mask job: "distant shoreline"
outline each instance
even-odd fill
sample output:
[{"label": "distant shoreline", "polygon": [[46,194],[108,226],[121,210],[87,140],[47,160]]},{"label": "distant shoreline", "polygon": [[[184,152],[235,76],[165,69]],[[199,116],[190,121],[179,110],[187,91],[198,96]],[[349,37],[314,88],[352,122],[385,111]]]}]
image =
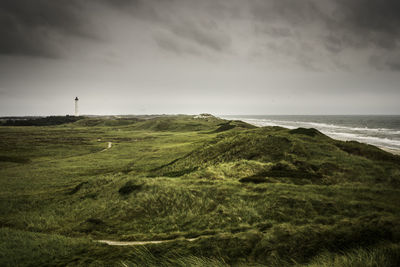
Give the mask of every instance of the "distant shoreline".
[{"label": "distant shoreline", "polygon": [[258,116],[249,116],[239,116],[235,117],[229,116],[219,116],[224,119],[235,119],[243,121],[259,127],[268,126],[278,126],[292,129],[301,127],[306,128],[314,128],[332,138],[343,141],[355,141],[376,146],[392,154],[400,155],[400,116],[355,116],[351,115],[347,116],[328,116],[318,115],[310,116],[294,115],[276,116],[272,115]]}]

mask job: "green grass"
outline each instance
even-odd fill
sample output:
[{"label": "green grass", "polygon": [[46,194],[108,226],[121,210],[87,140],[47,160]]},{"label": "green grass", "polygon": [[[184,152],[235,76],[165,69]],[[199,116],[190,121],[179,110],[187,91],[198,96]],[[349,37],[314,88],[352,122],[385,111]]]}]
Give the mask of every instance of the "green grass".
[{"label": "green grass", "polygon": [[[278,127],[255,128],[243,122],[222,120],[214,117],[198,118],[183,115],[179,116],[124,118],[84,118],[74,123],[55,126],[9,126],[0,128],[0,266],[55,265],[110,266],[266,266],[396,266],[399,261],[400,231],[400,158],[369,145],[334,140],[313,129],[290,130]],[[112,247],[91,241],[97,239],[126,240],[132,241],[177,239],[171,242],[134,247]],[[183,239],[199,237],[196,241],[188,242]],[[112,147],[106,151],[108,142],[112,142]]]},{"label": "green grass", "polygon": [[323,253],[315,258],[307,266],[312,267],[328,267],[332,266],[353,267],[394,266],[400,266],[400,246],[397,244],[380,244],[380,245],[366,249],[362,248],[352,250],[338,254],[334,254],[327,252]]}]

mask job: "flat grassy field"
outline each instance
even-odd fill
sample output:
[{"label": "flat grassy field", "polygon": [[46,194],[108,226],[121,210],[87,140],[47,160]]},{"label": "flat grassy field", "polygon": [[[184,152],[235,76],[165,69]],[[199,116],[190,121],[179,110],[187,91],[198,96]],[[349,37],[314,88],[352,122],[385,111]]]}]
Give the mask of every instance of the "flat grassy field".
[{"label": "flat grassy field", "polygon": [[[278,127],[257,128],[239,121],[227,121],[210,116],[198,117],[182,115],[172,116],[125,118],[81,118],[74,122],[51,126],[0,126],[0,266],[279,266],[400,266],[400,157],[366,144],[334,140],[313,129],[290,130]],[[161,243],[130,246],[109,246],[96,240],[131,241],[170,240]]]}]

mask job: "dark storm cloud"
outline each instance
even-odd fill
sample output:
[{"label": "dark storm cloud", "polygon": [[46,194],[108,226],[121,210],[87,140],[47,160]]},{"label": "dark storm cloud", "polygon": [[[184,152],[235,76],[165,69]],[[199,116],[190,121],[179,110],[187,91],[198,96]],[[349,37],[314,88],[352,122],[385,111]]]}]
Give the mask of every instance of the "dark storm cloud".
[{"label": "dark storm cloud", "polygon": [[231,41],[230,37],[222,31],[219,31],[216,22],[203,23],[203,24],[191,21],[187,21],[184,23],[180,23],[170,26],[170,30],[177,36],[184,39],[209,49],[221,52],[229,48]]},{"label": "dark storm cloud", "polygon": [[[252,44],[258,42],[264,44],[264,49],[271,48],[267,44],[273,44],[277,56],[291,57],[291,61],[303,66],[322,66],[328,62],[341,66],[350,62],[339,62],[339,55],[348,49],[366,51],[364,56],[373,68],[398,70],[398,60],[393,60],[392,54],[400,49],[400,0],[304,0],[300,1],[288,0],[207,0],[203,1],[177,0],[89,0],[85,1],[73,0],[1,0],[0,5],[0,54],[11,54],[50,57],[60,56],[63,46],[68,46],[68,41],[72,38],[84,38],[102,42],[103,30],[92,24],[90,17],[101,21],[101,16],[108,15],[113,16],[115,21],[119,20],[118,11],[148,24],[155,45],[160,49],[180,55],[189,55],[205,56],[209,53],[221,54],[231,52],[248,44],[255,49],[260,49]],[[240,40],[237,25],[250,25],[255,35],[246,40]],[[377,54],[381,57],[378,63],[367,59]],[[110,29],[123,34],[123,29]],[[97,7],[101,7],[104,12],[97,13]],[[344,61],[352,61],[351,57],[345,57]],[[368,49],[380,51],[367,52]],[[263,54],[256,50],[255,54]]]},{"label": "dark storm cloud", "polygon": [[329,35],[328,37],[327,35],[324,41],[324,44],[327,50],[333,53],[337,53],[341,51],[343,48],[343,41],[339,38],[333,35]]},{"label": "dark storm cloud", "polygon": [[384,1],[374,0],[356,0],[352,1],[338,0],[338,9],[336,13],[340,13],[341,20],[336,19],[333,29],[335,30],[336,36],[344,45],[360,49],[368,49],[379,50],[379,56],[373,55],[370,59],[370,64],[377,69],[387,69],[395,71],[399,71],[400,61],[399,53],[400,49],[400,2],[395,0],[388,0]]},{"label": "dark storm cloud", "polygon": [[[323,47],[328,53],[332,53],[332,62],[336,55],[345,49],[378,49],[385,50],[386,54],[380,55],[384,58],[390,57],[390,53],[398,51],[400,47],[400,1],[394,0],[383,1],[379,0],[340,0],[328,1],[306,0],[302,1],[280,0],[272,0],[268,1],[257,1],[251,2],[250,9],[254,19],[254,27],[256,33],[265,35],[276,39],[289,37],[296,42],[306,42],[313,48]],[[386,68],[397,71],[398,64],[392,61],[381,62],[380,68]],[[298,58],[304,52],[300,50],[295,53]],[[277,24],[282,29],[290,28],[290,30],[276,30]],[[370,60],[372,66],[377,68],[377,64]]]},{"label": "dark storm cloud", "polygon": [[200,54],[195,47],[190,48],[188,44],[179,44],[179,40],[184,43],[188,42],[201,47],[218,52],[222,52],[229,49],[231,42],[230,36],[219,26],[218,20],[226,16],[231,10],[221,3],[223,2],[212,1],[199,4],[192,1],[166,0],[155,0],[139,1],[119,0],[115,2],[111,0],[103,0],[109,5],[124,12],[130,13],[133,17],[152,22],[158,26],[165,29],[172,34],[168,40],[163,36],[155,36],[156,42],[161,48],[181,54],[187,52],[191,54]]},{"label": "dark storm cloud", "polygon": [[[184,17],[181,10],[176,10],[182,2],[153,0],[148,1],[132,0],[89,0],[84,2],[76,0],[5,0],[0,3],[0,54],[25,55],[47,57],[55,57],[59,55],[59,46],[63,44],[63,40],[70,37],[93,38],[100,37],[101,33],[95,32],[87,17],[93,6],[101,6],[129,14],[138,19],[160,25],[169,31],[176,38],[191,42],[208,49],[222,52],[230,43],[229,37],[218,29],[218,25],[213,21],[214,25],[209,26],[210,22],[200,22],[188,19],[192,11],[190,5],[183,11],[188,11],[189,16]],[[182,46],[175,41],[176,45],[162,37],[156,37],[156,41],[159,46],[168,50],[174,50],[182,52],[197,53],[195,48],[190,48],[186,45]]]},{"label": "dark storm cloud", "polygon": [[388,67],[392,70],[399,71],[400,71],[400,59],[399,62],[387,62]]},{"label": "dark storm cloud", "polygon": [[284,0],[271,0],[267,1],[250,1],[250,10],[256,20],[269,22],[274,21],[283,21],[287,22],[292,25],[298,25],[309,21],[313,21],[320,18],[321,14],[320,9],[316,6],[315,1],[309,0],[300,1]]},{"label": "dark storm cloud", "polygon": [[335,37],[340,40],[346,45],[358,48],[375,47],[390,50],[398,49],[398,43],[400,39],[400,2],[395,0],[382,1],[376,0],[357,0],[351,1],[337,0],[337,6],[332,15],[328,18],[327,22],[328,28]]},{"label": "dark storm cloud", "polygon": [[20,54],[25,55],[50,57],[57,56],[57,47],[60,41],[64,36],[69,35],[84,37],[91,37],[90,31],[85,28],[85,22],[80,12],[83,7],[79,1],[73,0],[37,0],[33,1],[29,0],[2,0],[0,3],[0,34],[1,38],[0,45],[0,54]]},{"label": "dark storm cloud", "polygon": [[271,28],[264,29],[264,33],[265,33],[271,36],[278,37],[289,37],[293,36],[293,34],[290,28],[286,27],[269,27]]},{"label": "dark storm cloud", "polygon": [[169,37],[164,35],[156,35],[158,36],[154,36],[155,41],[158,46],[159,47],[164,50],[171,52],[178,55],[189,54],[197,56],[198,56],[202,55],[200,51],[194,47],[189,45],[183,45],[178,42],[172,38]]},{"label": "dark storm cloud", "polygon": [[400,37],[399,35],[400,31],[400,2],[396,0],[387,0],[383,1],[379,0],[351,0],[353,1],[338,0],[338,8],[337,12],[340,12],[343,19],[342,23],[338,20],[338,24],[342,26],[359,37],[363,37],[368,41],[372,42],[376,45],[384,48],[391,49],[396,47],[396,44]]},{"label": "dark storm cloud", "polygon": [[218,21],[223,18],[228,19],[232,19],[232,17],[227,17],[234,12],[224,1],[206,1],[202,2],[173,0],[152,0],[142,1],[138,0],[134,1],[124,0],[120,0],[116,2],[109,0],[103,0],[104,3],[116,9],[129,14],[135,18],[149,22],[156,26],[161,28],[168,32],[169,36],[164,33],[154,35],[155,42],[160,48],[180,55],[187,54],[194,54],[201,55],[200,49],[205,49],[216,52],[223,52],[229,50],[231,43],[231,39],[228,33],[221,28]]},{"label": "dark storm cloud", "polygon": [[[400,1],[394,0],[380,1],[382,0],[354,0],[350,1],[346,0],[322,1],[312,0],[297,1],[284,0],[272,0],[268,1],[255,1],[250,9],[256,21],[264,21],[267,23],[265,32],[275,36],[276,32],[270,27],[275,27],[274,22],[285,23],[300,31],[304,31],[311,25],[320,25],[328,31],[329,36],[326,41],[334,43],[335,48],[340,41],[348,45],[364,47],[372,44],[385,49],[394,49],[398,47],[398,42],[400,38]],[[337,49],[332,49],[336,52]]]}]

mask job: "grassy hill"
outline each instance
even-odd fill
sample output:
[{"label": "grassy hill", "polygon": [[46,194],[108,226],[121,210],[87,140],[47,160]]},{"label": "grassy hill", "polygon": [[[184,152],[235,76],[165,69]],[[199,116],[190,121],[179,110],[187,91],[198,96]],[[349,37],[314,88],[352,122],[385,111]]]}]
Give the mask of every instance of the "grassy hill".
[{"label": "grassy hill", "polygon": [[[400,266],[400,157],[366,144],[333,140],[314,129],[288,129],[277,127],[258,128],[240,121],[228,121],[210,116],[178,116],[115,118],[82,118],[74,122],[55,126],[0,126],[0,266],[60,265],[103,266],[266,266]],[[115,247],[94,242],[101,239],[118,240],[174,240],[169,242],[131,247]],[[197,237],[193,242],[185,240]],[[109,141],[113,145],[107,149]]]}]

